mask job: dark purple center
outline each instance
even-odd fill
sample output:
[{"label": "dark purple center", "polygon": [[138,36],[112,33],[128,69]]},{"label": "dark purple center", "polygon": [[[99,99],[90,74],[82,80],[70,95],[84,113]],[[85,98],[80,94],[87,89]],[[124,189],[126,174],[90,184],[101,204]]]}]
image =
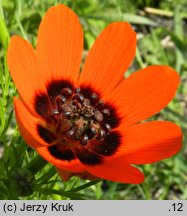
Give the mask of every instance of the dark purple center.
[{"label": "dark purple center", "polygon": [[55,120],[57,131],[76,141],[79,140],[82,145],[86,145],[91,139],[96,139],[101,141],[105,139],[106,135],[110,133],[111,128],[110,124],[106,123],[106,121],[110,116],[110,109],[106,108],[104,103],[94,91],[90,97],[91,98],[86,98],[81,92],[81,88],[77,88],[74,90],[68,87],[62,89],[61,92],[55,99],[56,104],[55,109],[51,109],[51,117]]},{"label": "dark purple center", "polygon": [[[39,136],[46,142],[52,145],[48,148],[50,153],[56,158],[63,160],[72,160],[78,157],[81,162],[87,164],[94,165],[102,162],[102,156],[110,156],[115,153],[120,143],[120,134],[112,129],[116,128],[119,125],[120,121],[115,109],[112,105],[102,100],[98,92],[91,88],[86,86],[82,86],[75,88],[69,81],[53,81],[47,85],[48,96],[42,93],[36,95],[35,102],[35,109],[38,114],[43,117],[50,126],[47,129],[39,125],[37,128]],[[52,125],[53,131],[49,130]],[[75,144],[72,149],[71,143]]]}]

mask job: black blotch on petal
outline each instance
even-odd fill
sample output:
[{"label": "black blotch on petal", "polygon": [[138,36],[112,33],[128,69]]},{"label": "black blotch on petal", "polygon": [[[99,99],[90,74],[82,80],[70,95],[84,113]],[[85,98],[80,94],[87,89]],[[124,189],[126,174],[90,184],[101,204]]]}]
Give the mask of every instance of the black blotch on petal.
[{"label": "black blotch on petal", "polygon": [[86,86],[82,85],[81,87],[80,85],[81,92],[84,96],[85,98],[90,99],[92,94],[95,93],[99,96],[97,97],[100,97],[100,94],[91,87],[90,86]]},{"label": "black blotch on petal", "polygon": [[69,149],[59,144],[58,144],[48,147],[48,149],[51,155],[57,159],[70,161],[76,158],[75,157],[75,156],[71,149]]},{"label": "black blotch on petal", "polygon": [[69,87],[69,88],[73,89],[73,86],[71,82],[67,80],[54,80],[50,82],[47,85],[47,90],[50,100],[54,101],[52,100],[56,98],[54,97],[56,97],[60,94],[62,89],[65,88]]},{"label": "black blotch on petal", "polygon": [[40,125],[37,125],[37,131],[39,135],[45,142],[50,144],[51,143],[56,140],[56,137],[55,136],[52,132],[45,128]]},{"label": "black blotch on petal", "polygon": [[106,123],[110,125],[113,129],[119,126],[120,124],[120,118],[118,114],[117,113],[116,109],[110,104],[105,104],[105,107],[103,108],[111,110],[110,111],[110,115],[111,116],[105,117],[104,122],[106,125]]},{"label": "black blotch on petal", "polygon": [[34,106],[35,110],[40,116],[45,117],[46,117],[50,108],[50,103],[48,99],[48,96],[44,93],[40,93],[36,95],[34,101]]},{"label": "black blotch on petal", "polygon": [[111,156],[116,153],[117,150],[120,145],[121,141],[121,136],[119,132],[115,131],[116,132],[111,132],[110,134],[106,136],[103,142],[99,142],[98,144],[94,145],[93,146],[92,150],[99,154],[106,156]]},{"label": "black blotch on petal", "polygon": [[102,157],[99,155],[83,147],[84,148],[78,149],[75,150],[76,155],[81,162],[86,165],[98,165],[102,163]]}]

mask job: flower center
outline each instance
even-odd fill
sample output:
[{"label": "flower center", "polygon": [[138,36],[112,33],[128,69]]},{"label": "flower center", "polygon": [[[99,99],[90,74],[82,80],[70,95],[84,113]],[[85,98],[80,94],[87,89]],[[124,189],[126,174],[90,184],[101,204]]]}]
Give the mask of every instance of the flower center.
[{"label": "flower center", "polygon": [[85,97],[83,93],[81,92],[81,88],[77,88],[74,90],[68,87],[62,89],[60,94],[55,97],[56,108],[52,110],[52,117],[55,121],[55,125],[57,133],[62,133],[66,138],[75,141],[80,141],[81,145],[85,145],[92,139],[96,139],[101,141],[105,139],[105,138],[110,132],[111,128],[110,124],[106,123],[106,119],[110,118],[110,110],[105,106],[104,101],[101,100],[96,93],[93,92],[90,97]]},{"label": "flower center", "polygon": [[[51,156],[51,158],[60,160],[71,161],[77,159],[82,163],[91,166],[103,163],[103,156],[112,156],[118,149],[121,143],[121,135],[119,131],[115,130],[120,124],[121,119],[114,105],[107,101],[102,101],[100,97],[100,93],[92,87],[85,85],[81,85],[80,88],[75,88],[72,83],[67,80],[54,80],[51,82],[46,84],[47,94],[42,92],[37,92],[34,101],[34,107],[36,112],[42,117],[42,121],[37,124],[37,132],[39,136],[45,143],[49,144],[46,150]],[[48,154],[44,155],[48,158]]]}]

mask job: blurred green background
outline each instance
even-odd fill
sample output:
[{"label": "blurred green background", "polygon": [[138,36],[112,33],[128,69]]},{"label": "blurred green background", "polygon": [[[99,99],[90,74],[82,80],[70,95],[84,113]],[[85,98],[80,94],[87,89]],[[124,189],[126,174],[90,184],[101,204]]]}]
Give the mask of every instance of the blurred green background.
[{"label": "blurred green background", "polygon": [[[126,0],[69,0],[65,1],[49,0],[0,0],[0,68],[0,199],[112,199],[187,199],[187,99],[187,0]],[[110,23],[114,21],[127,21],[131,23],[137,33],[138,45],[135,59],[129,70],[128,74],[138,69],[154,64],[165,65],[169,65],[176,69],[179,73],[181,78],[181,83],[175,98],[163,111],[151,119],[163,119],[175,122],[182,128],[184,136],[183,148],[178,155],[155,164],[142,166],[141,167],[145,174],[146,178],[144,183],[140,185],[133,185],[123,184],[105,181],[91,182],[83,180],[73,177],[70,181],[63,183],[58,176],[54,168],[49,164],[44,167],[43,161],[37,157],[36,152],[29,148],[24,142],[17,129],[13,111],[13,96],[17,95],[14,84],[12,82],[6,64],[6,49],[9,35],[17,34],[27,39],[35,46],[36,40],[37,30],[42,17],[50,6],[55,5],[60,3],[64,3],[77,13],[81,21],[84,30],[85,44],[84,56],[87,53],[98,34]],[[40,161],[42,169],[34,175],[25,169],[34,165],[34,161]]]}]

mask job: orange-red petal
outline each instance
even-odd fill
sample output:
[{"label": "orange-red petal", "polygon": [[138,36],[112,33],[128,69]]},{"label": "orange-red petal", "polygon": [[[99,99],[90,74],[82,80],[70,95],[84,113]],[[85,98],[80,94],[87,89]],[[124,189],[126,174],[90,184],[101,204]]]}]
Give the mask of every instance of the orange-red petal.
[{"label": "orange-red petal", "polygon": [[73,81],[76,81],[79,73],[82,56],[83,44],[83,32],[79,20],[77,16],[74,12],[64,5],[60,4],[61,5],[51,7],[47,12],[43,18],[40,24],[38,33],[37,46],[37,56],[43,68],[44,73],[43,74],[45,80],[50,81],[53,79],[57,80],[66,79]]},{"label": "orange-red petal", "polygon": [[88,172],[85,171],[80,173],[77,173],[66,170],[61,169],[57,168],[57,172],[58,172],[60,176],[63,181],[67,181],[73,176],[77,176],[83,179],[95,180],[98,179],[96,176],[94,176]]},{"label": "orange-red petal", "polygon": [[121,157],[117,159],[109,159],[101,165],[89,166],[86,167],[87,171],[94,175],[95,176],[108,180],[116,182],[129,183],[135,184],[139,184],[143,182],[144,180],[144,176],[142,172],[138,169],[128,164],[124,163],[124,159]]},{"label": "orange-red petal", "polygon": [[50,153],[47,147],[39,147],[36,149],[37,151],[43,158],[57,167],[61,169],[73,172],[84,172],[85,170],[84,164],[83,166],[78,159],[76,159],[69,161],[65,160],[61,160],[56,158],[52,155]]},{"label": "orange-red petal", "polygon": [[7,61],[11,76],[18,90],[19,94],[24,102],[31,111],[35,112],[34,107],[34,97],[36,93],[42,92],[46,93],[45,82],[44,84],[43,78],[41,73],[41,69],[39,65],[34,51],[31,44],[25,40],[18,36],[13,36],[10,41],[10,42],[7,53]]},{"label": "orange-red petal", "polygon": [[135,54],[136,44],[136,34],[132,28],[128,23],[124,22],[114,22],[104,29],[102,33],[98,36],[87,57],[80,76],[79,84],[86,84],[94,87],[94,89],[98,89],[103,94],[109,94],[112,90],[123,78],[123,74],[128,68],[133,59]]},{"label": "orange-red petal", "polygon": [[109,101],[113,103],[116,107],[121,117],[123,117],[123,124],[127,126],[134,124],[152,116],[157,113],[167,105],[171,100],[174,96],[177,88],[179,84],[179,76],[175,70],[168,66],[151,66],[146,68],[145,68],[134,73],[122,82],[117,87],[111,94],[106,96]]},{"label": "orange-red petal", "polygon": [[16,118],[19,129],[22,136],[26,143],[30,146],[34,148],[38,147],[39,146],[47,145],[49,144],[45,143],[43,139],[38,135],[37,128],[38,119],[37,119],[31,115],[31,114],[24,105],[22,101],[20,99],[16,98],[14,98],[14,105]]},{"label": "orange-red petal", "polygon": [[67,181],[71,178],[72,174],[72,172],[68,170],[61,169],[57,167],[56,169],[58,173],[63,181]]},{"label": "orange-red petal", "polygon": [[182,143],[182,133],[179,127],[172,122],[160,121],[155,121],[139,124],[134,125],[127,128],[125,127],[121,127],[121,132],[123,135],[122,144],[118,150],[116,156],[123,155],[124,161],[125,163],[134,164],[146,164],[156,162],[174,155],[181,149]]}]

